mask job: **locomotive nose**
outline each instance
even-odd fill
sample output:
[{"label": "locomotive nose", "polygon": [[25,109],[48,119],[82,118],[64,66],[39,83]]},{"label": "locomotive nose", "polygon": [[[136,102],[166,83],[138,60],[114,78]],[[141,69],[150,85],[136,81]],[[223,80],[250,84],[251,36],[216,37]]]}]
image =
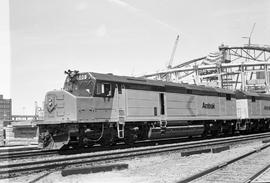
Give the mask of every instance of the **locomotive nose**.
[{"label": "locomotive nose", "polygon": [[63,122],[66,121],[75,121],[76,119],[76,110],[75,106],[76,102],[76,97],[73,95],[63,90],[58,90],[60,91],[51,91],[46,94],[46,96],[44,106],[45,111],[44,112],[44,117],[45,121]]}]

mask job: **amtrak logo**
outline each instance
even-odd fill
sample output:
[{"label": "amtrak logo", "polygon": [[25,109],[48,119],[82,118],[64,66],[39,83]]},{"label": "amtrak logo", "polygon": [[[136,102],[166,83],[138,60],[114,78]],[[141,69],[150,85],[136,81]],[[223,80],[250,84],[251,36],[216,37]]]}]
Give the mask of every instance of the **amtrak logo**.
[{"label": "amtrak logo", "polygon": [[205,103],[203,102],[202,108],[209,109],[215,109],[215,104],[214,103],[210,104],[211,103]]},{"label": "amtrak logo", "polygon": [[56,106],[55,99],[54,97],[49,97],[47,103],[47,111],[50,113],[54,110]]}]

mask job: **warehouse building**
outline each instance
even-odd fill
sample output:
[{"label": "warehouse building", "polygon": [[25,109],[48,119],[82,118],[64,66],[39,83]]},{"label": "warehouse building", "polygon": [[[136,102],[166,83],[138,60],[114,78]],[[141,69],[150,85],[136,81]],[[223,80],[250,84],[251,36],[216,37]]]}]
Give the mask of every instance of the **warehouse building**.
[{"label": "warehouse building", "polygon": [[4,100],[3,95],[0,94],[0,120],[11,120],[12,112],[12,100],[10,99],[5,99]]}]

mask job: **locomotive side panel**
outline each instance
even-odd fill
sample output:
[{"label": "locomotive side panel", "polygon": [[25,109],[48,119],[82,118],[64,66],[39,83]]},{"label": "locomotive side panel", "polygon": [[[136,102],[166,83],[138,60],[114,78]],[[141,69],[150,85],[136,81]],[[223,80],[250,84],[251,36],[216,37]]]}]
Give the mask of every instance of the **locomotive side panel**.
[{"label": "locomotive side panel", "polygon": [[219,114],[222,116],[228,115],[227,114],[226,107],[227,109],[226,104],[226,98],[224,97],[219,97]]},{"label": "locomotive side panel", "polygon": [[187,117],[194,116],[197,114],[196,101],[196,96],[188,94],[169,93],[166,93],[167,112],[167,114],[168,118],[173,117],[181,117],[185,116]]},{"label": "locomotive side panel", "polygon": [[261,100],[249,100],[251,99],[248,100],[249,106],[249,110],[250,108],[249,115],[250,113],[250,118],[261,118],[260,113],[260,106]]},{"label": "locomotive side panel", "polygon": [[237,99],[236,102],[237,114],[237,118],[240,119],[245,119],[249,118],[249,114],[248,101],[247,99]]},{"label": "locomotive side panel", "polygon": [[206,104],[210,104],[211,103],[207,102],[207,96],[196,96],[196,108],[198,112],[197,111],[197,116],[199,116],[204,117],[202,116],[207,116],[207,109],[205,108],[206,106]]},{"label": "locomotive side panel", "polygon": [[78,121],[81,122],[99,122],[112,121],[116,121],[118,116],[117,110],[118,112],[117,98],[115,97],[78,97],[77,100],[77,105]]},{"label": "locomotive side panel", "polygon": [[109,98],[111,97],[95,97],[93,102],[95,107],[94,109],[95,111],[95,120],[98,122],[104,122],[108,121],[108,122],[112,121],[116,121],[118,118],[118,102],[117,97]]},{"label": "locomotive side panel", "polygon": [[[267,102],[269,101],[259,100],[261,99],[255,99],[255,96],[253,99],[249,99],[248,97],[245,99],[238,99],[236,100],[237,116],[238,119],[260,119],[264,117],[264,114],[268,114],[267,113],[263,108],[263,106],[267,106]],[[270,105],[270,100],[269,102],[269,107]]]},{"label": "locomotive side panel", "polygon": [[93,104],[93,98],[91,97],[78,97],[77,100],[77,104],[78,122],[91,122],[95,121],[95,108]]},{"label": "locomotive side panel", "polygon": [[228,99],[224,98],[226,105],[225,112],[226,110],[226,115],[227,117],[231,117],[232,119],[236,119],[237,114],[236,105],[236,100],[235,98],[231,98],[231,100],[226,100]]},{"label": "locomotive side panel", "polygon": [[261,110],[261,116],[263,116],[265,118],[270,118],[270,100],[261,100],[261,108],[260,106]]},{"label": "locomotive side panel", "polygon": [[138,90],[126,89],[126,121],[154,121],[159,119],[160,114],[159,97],[159,92]]},{"label": "locomotive side panel", "polygon": [[212,118],[212,116],[219,116],[219,101],[217,96],[203,96],[199,95],[198,97],[197,95],[197,102],[198,116],[203,116],[208,118]]}]

